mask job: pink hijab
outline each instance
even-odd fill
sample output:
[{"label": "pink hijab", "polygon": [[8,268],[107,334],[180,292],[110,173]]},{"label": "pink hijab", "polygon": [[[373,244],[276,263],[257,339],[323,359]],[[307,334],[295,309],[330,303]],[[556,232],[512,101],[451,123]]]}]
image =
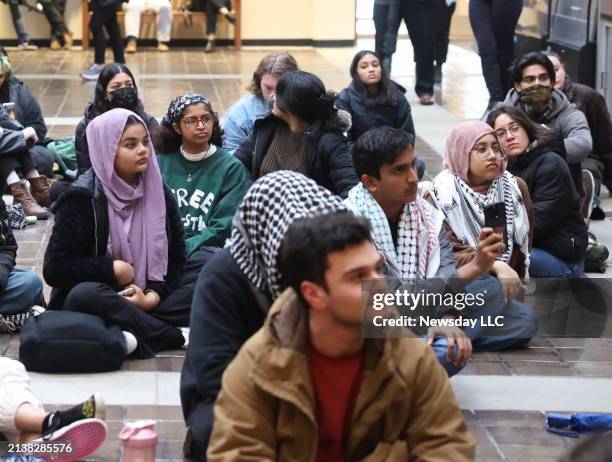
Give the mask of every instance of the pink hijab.
[{"label": "pink hijab", "polygon": [[[453,129],[447,141],[443,164],[447,168],[455,175],[467,183],[468,182],[469,160],[470,152],[481,137],[488,134],[496,135],[492,127],[481,121],[468,121],[463,122]],[[500,175],[506,170],[507,160],[503,160]]]},{"label": "pink hijab", "polygon": [[[163,281],[167,273],[168,259],[168,244],[166,232],[166,211],[163,185],[153,146],[149,140],[150,157],[147,169],[140,175],[136,187],[131,186],[117,175],[114,168],[114,162],[120,140],[130,116],[139,120],[146,129],[146,125],[139,116],[128,110],[122,109],[113,109],[98,116],[89,123],[86,132],[92,166],[97,179],[101,182],[108,204],[109,228],[113,258],[126,261],[134,267],[136,285],[144,289],[148,281]],[[124,232],[123,221],[133,210],[133,216],[129,236]]]}]

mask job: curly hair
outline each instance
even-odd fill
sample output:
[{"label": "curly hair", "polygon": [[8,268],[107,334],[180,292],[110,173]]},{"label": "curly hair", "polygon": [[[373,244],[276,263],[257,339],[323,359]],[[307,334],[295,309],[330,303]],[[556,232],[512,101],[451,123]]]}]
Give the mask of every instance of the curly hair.
[{"label": "curly hair", "polygon": [[[161,124],[153,131],[152,138],[154,147],[157,154],[168,154],[177,151],[182,144],[182,135],[177,133],[172,125],[163,120]],[[213,118],[213,124],[212,133],[208,144],[212,144],[222,148],[223,130],[220,125],[219,117],[210,104],[202,103],[194,103],[197,104],[205,104]],[[177,122],[179,124],[183,117],[184,110]]]},{"label": "curly hair", "polygon": [[287,72],[298,70],[298,66],[294,57],[289,53],[285,51],[278,51],[266,55],[260,62],[253,74],[252,80],[250,84],[247,88],[248,91],[256,95],[258,98],[263,99],[261,88],[261,81],[265,73],[266,74],[270,74],[278,79]]}]

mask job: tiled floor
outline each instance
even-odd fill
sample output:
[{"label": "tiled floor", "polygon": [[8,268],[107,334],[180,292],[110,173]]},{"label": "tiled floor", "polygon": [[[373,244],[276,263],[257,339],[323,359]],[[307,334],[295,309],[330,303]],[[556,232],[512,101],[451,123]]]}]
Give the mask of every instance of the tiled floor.
[{"label": "tiled floor", "polygon": [[[194,91],[202,93],[211,99],[214,108],[221,114],[244,93],[256,64],[270,50],[246,49],[239,52],[222,49],[216,54],[206,55],[199,49],[176,49],[166,55],[145,50],[128,57],[128,64],[134,73],[147,111],[158,117],[164,115],[170,98],[183,92]],[[407,95],[412,104],[418,135],[417,152],[427,163],[426,179],[431,179],[442,167],[440,153],[449,128],[458,119],[479,117],[486,106],[487,98],[478,58],[467,43],[451,47],[443,84],[437,91],[437,108],[422,108],[415,104],[412,52],[408,43],[400,42],[392,76],[408,89]],[[492,376],[491,381],[500,377],[532,378],[541,384],[551,377],[588,380],[612,378],[612,343],[609,339],[551,338],[535,339],[528,349],[501,353],[478,353],[459,377]],[[71,136],[95,85],[81,82],[76,75],[91,62],[92,53],[79,51],[50,53],[47,49],[32,53],[11,53],[16,75],[24,79],[40,102],[49,124],[49,137]],[[555,461],[572,442],[544,431],[544,409],[536,408],[520,412],[464,409],[467,421],[478,442],[478,461]],[[179,460],[185,431],[180,406],[137,405],[125,402],[109,408],[109,439],[94,457],[98,460],[116,460],[120,458],[118,432],[125,421],[151,417],[158,421],[157,430],[160,437],[157,453],[159,459]],[[340,90],[349,82],[348,67],[355,49],[328,49],[314,50],[305,48],[292,51],[302,69],[317,73],[330,89]],[[44,251],[54,222],[50,219],[15,233],[20,245],[17,264],[41,274]],[[184,358],[184,350],[163,353],[150,360],[126,361],[122,369],[126,373],[150,372],[166,377],[180,372]],[[0,355],[18,357],[19,340],[17,336],[0,335]],[[87,396],[66,396],[66,400],[49,401],[51,409],[59,403],[72,403]],[[371,48],[373,43],[367,40],[359,43],[359,48]],[[37,384],[44,381],[44,376],[36,375]],[[172,397],[178,403],[178,389]],[[141,387],[142,383],[134,382],[133,387]]]}]

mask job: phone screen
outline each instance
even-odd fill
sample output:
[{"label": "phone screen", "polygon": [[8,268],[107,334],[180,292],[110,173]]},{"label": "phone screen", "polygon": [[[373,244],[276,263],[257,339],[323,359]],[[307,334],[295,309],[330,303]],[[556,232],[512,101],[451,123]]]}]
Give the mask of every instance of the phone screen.
[{"label": "phone screen", "polygon": [[503,236],[503,241],[506,246],[508,245],[505,206],[503,202],[498,202],[493,204],[490,204],[484,207],[485,223],[485,227],[493,228],[495,232]]}]

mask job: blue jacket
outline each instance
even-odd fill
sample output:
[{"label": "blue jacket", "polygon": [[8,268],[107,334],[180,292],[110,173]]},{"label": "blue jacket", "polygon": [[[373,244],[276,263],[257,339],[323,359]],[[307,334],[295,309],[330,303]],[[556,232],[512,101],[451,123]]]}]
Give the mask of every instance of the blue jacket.
[{"label": "blue jacket", "polygon": [[254,94],[250,94],[243,97],[227,110],[223,118],[222,124],[224,129],[223,144],[223,148],[233,154],[234,152],[252,132],[255,120],[259,119],[266,115],[269,111],[268,103]]}]

